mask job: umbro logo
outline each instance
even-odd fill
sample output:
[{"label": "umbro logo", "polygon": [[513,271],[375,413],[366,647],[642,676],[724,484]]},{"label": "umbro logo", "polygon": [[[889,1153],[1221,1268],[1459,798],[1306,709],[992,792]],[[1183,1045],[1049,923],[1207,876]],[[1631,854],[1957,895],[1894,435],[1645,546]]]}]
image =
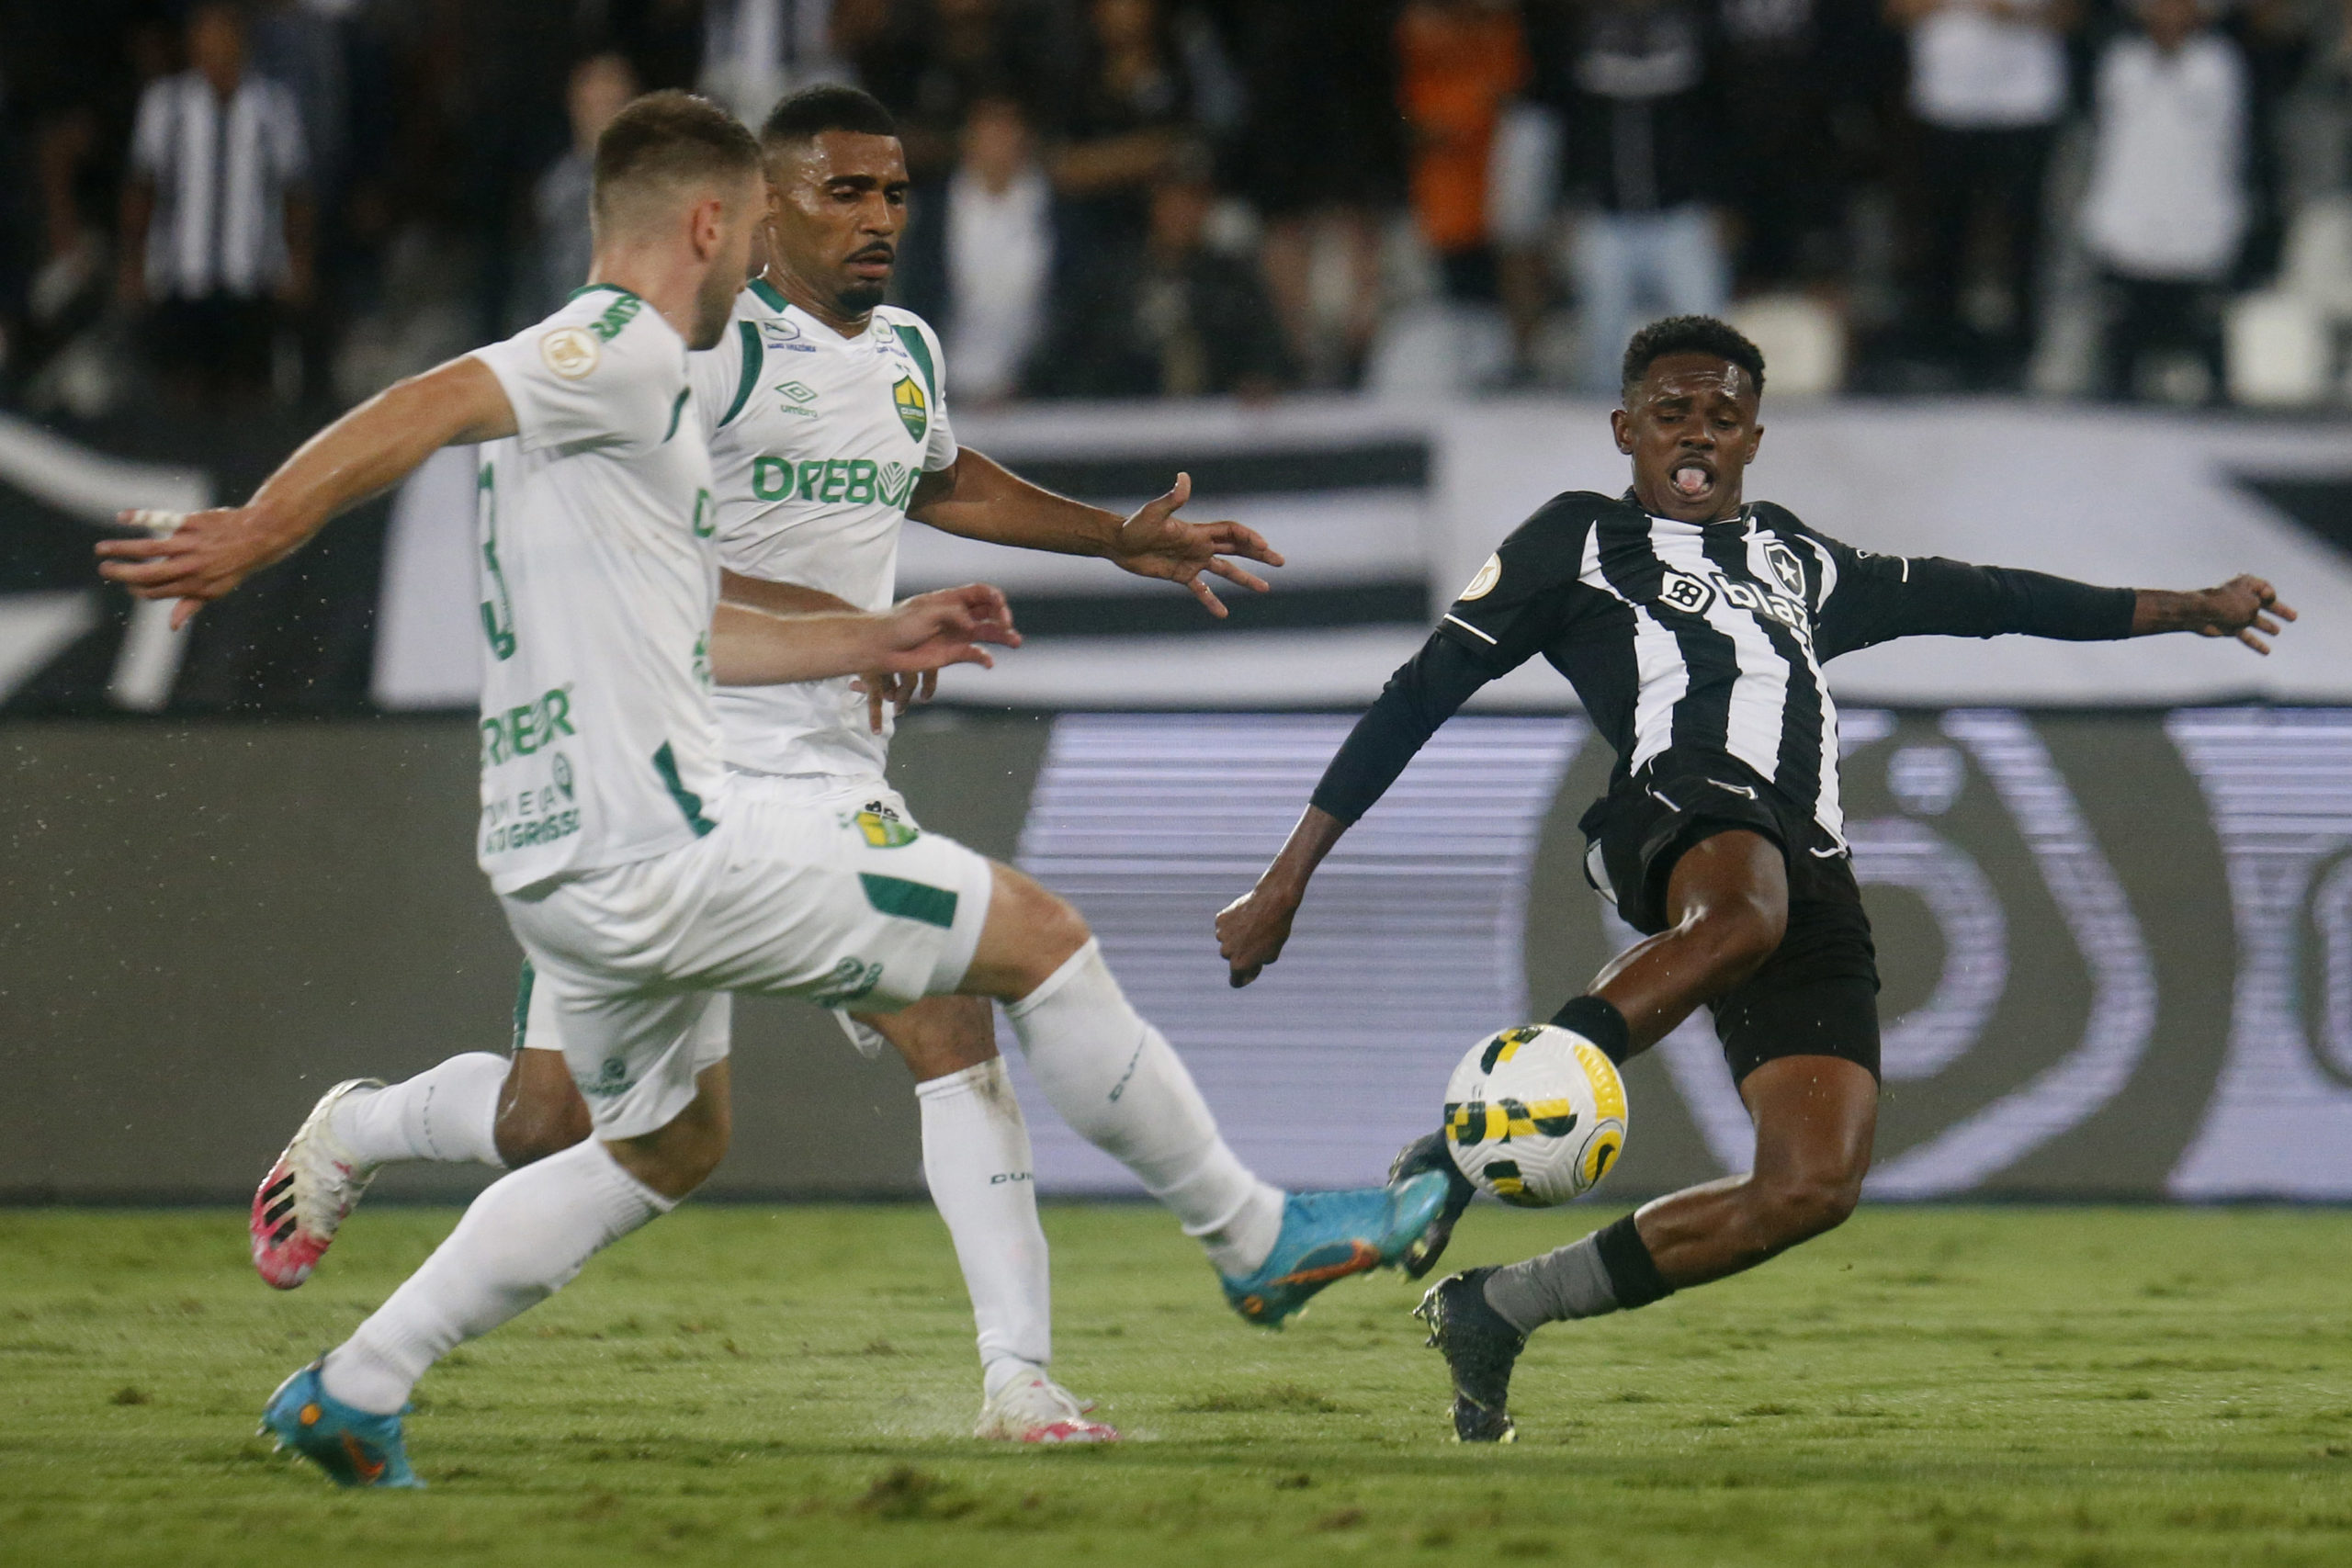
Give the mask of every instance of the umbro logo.
[{"label": "umbro logo", "polygon": [[783,396],[797,404],[805,405],[814,400],[819,394],[815,390],[797,381],[789,381],[778,385],[775,389]]}]

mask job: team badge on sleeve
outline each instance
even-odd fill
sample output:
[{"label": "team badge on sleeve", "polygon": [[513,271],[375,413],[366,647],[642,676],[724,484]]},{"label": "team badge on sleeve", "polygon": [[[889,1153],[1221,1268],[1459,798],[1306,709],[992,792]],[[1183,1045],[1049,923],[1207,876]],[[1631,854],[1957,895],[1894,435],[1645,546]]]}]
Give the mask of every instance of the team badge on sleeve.
[{"label": "team badge on sleeve", "polygon": [[1492,591],[1498,582],[1501,572],[1501,565],[1498,553],[1490,555],[1458,597],[1458,601],[1470,601],[1479,599]]},{"label": "team badge on sleeve", "polygon": [[563,327],[548,333],[540,339],[541,358],[550,371],[568,379],[578,379],[591,373],[599,362],[601,352],[596,337],[581,327]]},{"label": "team badge on sleeve", "polygon": [[893,400],[898,414],[911,438],[919,442],[924,439],[928,423],[927,400],[921,388],[910,378],[900,377],[892,389]]}]

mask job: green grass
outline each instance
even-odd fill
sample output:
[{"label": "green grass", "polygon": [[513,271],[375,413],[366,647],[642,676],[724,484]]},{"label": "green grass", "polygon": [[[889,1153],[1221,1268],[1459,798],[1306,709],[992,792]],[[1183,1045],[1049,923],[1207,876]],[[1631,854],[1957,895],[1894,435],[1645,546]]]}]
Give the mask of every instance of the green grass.
[{"label": "green grass", "polygon": [[[572,1289],[436,1371],[408,1428],[425,1494],[338,1494],[249,1436],[263,1398],[286,1371],[345,1333],[447,1230],[449,1212],[379,1208],[359,1216],[318,1280],[281,1297],[250,1275],[235,1213],[0,1213],[0,1563],[518,1564],[578,1562],[1262,1563],[1523,1559],[1616,1565],[2333,1563],[2352,1562],[2352,1213],[2134,1210],[1867,1210],[1844,1230],[1750,1275],[1631,1314],[1545,1331],[1521,1364],[1518,1447],[1467,1450],[1446,1442],[1441,1367],[1405,1314],[1416,1293],[1392,1277],[1340,1284],[1285,1335],[1250,1331],[1227,1315],[1196,1252],[1153,1210],[1054,1208],[1060,1375],[1131,1436],[1117,1450],[1002,1451],[965,1437],[978,1400],[968,1316],[939,1222],[919,1209],[688,1209],[600,1258]],[[1478,1212],[1465,1225],[1454,1261],[1498,1260],[1557,1243],[1607,1216]]]}]

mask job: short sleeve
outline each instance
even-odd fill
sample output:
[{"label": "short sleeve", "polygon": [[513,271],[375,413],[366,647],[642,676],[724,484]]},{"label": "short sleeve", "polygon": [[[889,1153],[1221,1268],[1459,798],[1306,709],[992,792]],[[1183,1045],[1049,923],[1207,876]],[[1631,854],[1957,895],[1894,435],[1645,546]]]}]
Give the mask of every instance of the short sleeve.
[{"label": "short sleeve", "polygon": [[939,341],[927,323],[918,322],[918,330],[930,345],[933,368],[933,413],[927,437],[923,466],[926,472],[937,472],[952,467],[959,455],[959,446],[953,430],[945,391],[946,380],[944,355]]},{"label": "short sleeve", "polygon": [[175,78],[167,78],[152,83],[142,93],[137,111],[131,147],[131,164],[135,172],[151,179],[161,180],[172,160],[173,89]]},{"label": "short sleeve", "polygon": [[1521,525],[1481,567],[1442,618],[1437,633],[1458,643],[1493,675],[1505,674],[1547,647],[1562,633],[1575,607],[1575,593],[1592,517],[1589,498],[1572,494],[1556,498]]},{"label": "short sleeve", "polygon": [[585,318],[571,310],[475,353],[499,379],[516,417],[519,445],[525,452],[575,446],[611,446],[650,451],[674,434],[690,393],[682,348],[635,296],[616,295],[602,317]]},{"label": "short sleeve", "polygon": [[759,379],[763,352],[756,325],[752,321],[739,320],[732,321],[715,347],[688,355],[688,369],[695,414],[707,438],[741,415]]},{"label": "short sleeve", "polygon": [[927,323],[908,312],[889,322],[915,366],[927,403],[922,468],[926,472],[938,472],[954,465],[959,451],[948,414],[944,391],[944,357],[939,341]]}]

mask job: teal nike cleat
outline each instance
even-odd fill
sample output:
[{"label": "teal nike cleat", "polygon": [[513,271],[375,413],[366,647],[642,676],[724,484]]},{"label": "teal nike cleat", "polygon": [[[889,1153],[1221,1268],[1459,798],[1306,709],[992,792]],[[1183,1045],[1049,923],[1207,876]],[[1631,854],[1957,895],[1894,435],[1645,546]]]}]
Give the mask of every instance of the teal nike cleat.
[{"label": "teal nike cleat", "polygon": [[413,1473],[404,1450],[401,1415],[378,1415],[357,1410],[333,1398],[322,1386],[322,1359],[299,1371],[279,1386],[266,1407],[257,1435],[274,1435],[280,1451],[289,1449],[319,1465],[339,1485],[351,1487],[424,1488],[424,1483]]},{"label": "teal nike cleat", "polygon": [[1396,1263],[1444,1207],[1450,1186],[1444,1173],[1430,1169],[1379,1188],[1286,1195],[1281,1231],[1272,1253],[1258,1270],[1245,1278],[1222,1277],[1228,1303],[1246,1321],[1277,1328],[1318,1292],[1336,1280]]}]

